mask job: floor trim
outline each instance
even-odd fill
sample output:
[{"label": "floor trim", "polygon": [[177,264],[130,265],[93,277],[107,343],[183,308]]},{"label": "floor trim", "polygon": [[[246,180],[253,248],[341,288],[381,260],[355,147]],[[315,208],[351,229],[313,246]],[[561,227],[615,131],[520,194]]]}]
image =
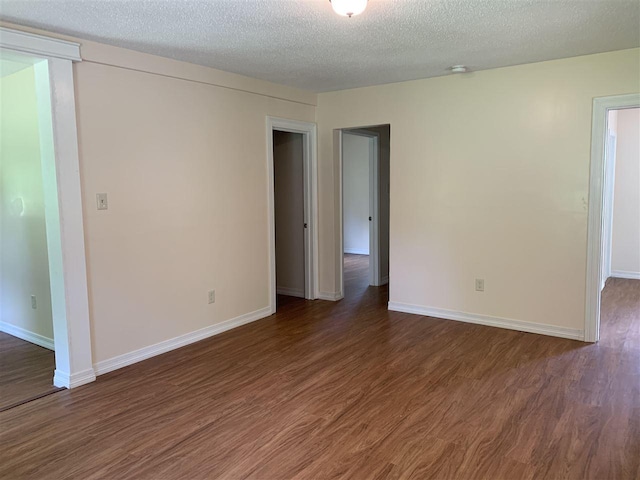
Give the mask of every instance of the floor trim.
[{"label": "floor trim", "polygon": [[640,280],[640,272],[635,272],[616,270],[612,270],[611,275],[611,277],[626,279],[629,279]]},{"label": "floor trim", "polygon": [[349,248],[345,248],[344,251],[345,254],[364,255],[368,256],[370,253],[368,249]]},{"label": "floor trim", "polygon": [[431,307],[427,307],[397,302],[389,302],[388,309],[394,311],[445,319],[514,330],[576,340],[584,341],[584,332],[581,330],[516,320],[477,314],[474,314]]},{"label": "floor trim", "polygon": [[74,388],[95,381],[96,377],[94,368],[69,375],[71,374],[56,369],[54,373],[53,384],[57,387]]},{"label": "floor trim", "polygon": [[192,332],[140,349],[102,361],[95,363],[94,368],[96,375],[101,375],[176,349],[224,332],[248,323],[262,319],[272,314],[270,305],[269,306],[205,328]]},{"label": "floor trim", "polygon": [[4,322],[0,322],[0,331],[34,344],[47,349],[54,351],[54,339],[37,334],[17,326]]},{"label": "floor trim", "polygon": [[319,292],[319,294],[318,299],[322,300],[333,301],[337,301],[342,299],[344,297],[338,292],[334,293],[324,292]]}]

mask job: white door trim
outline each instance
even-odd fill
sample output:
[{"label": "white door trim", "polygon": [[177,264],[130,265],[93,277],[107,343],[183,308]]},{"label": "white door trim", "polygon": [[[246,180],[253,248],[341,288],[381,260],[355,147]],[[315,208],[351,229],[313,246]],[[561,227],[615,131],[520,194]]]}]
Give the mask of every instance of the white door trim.
[{"label": "white door trim", "polygon": [[370,160],[369,165],[370,187],[370,192],[369,199],[371,219],[369,227],[369,255],[370,285],[377,286],[381,286],[380,269],[380,256],[379,227],[380,223],[379,184],[379,158],[380,154],[379,147],[379,134],[376,133],[369,136],[370,142]]},{"label": "white door trim", "polygon": [[275,313],[277,289],[276,284],[275,226],[273,131],[281,131],[295,133],[303,134],[303,166],[304,188],[304,221],[307,225],[304,238],[305,248],[305,299],[315,299],[319,298],[318,263],[318,229],[317,154],[317,129],[316,124],[267,116],[267,149],[268,191],[269,242],[270,270],[269,294],[271,313]]},{"label": "white door trim", "polygon": [[372,219],[369,223],[369,284],[373,286],[379,286],[383,284],[380,267],[380,252],[379,231],[380,225],[379,175],[380,153],[380,135],[376,132],[366,131],[366,127],[357,127],[352,129],[348,128],[337,130],[337,136],[333,139],[339,146],[338,156],[339,172],[338,180],[339,190],[338,202],[339,200],[338,215],[340,252],[339,256],[340,260],[338,268],[339,278],[339,290],[337,295],[339,299],[344,297],[344,206],[343,161],[342,136],[345,132],[352,135],[357,135],[369,138],[371,142],[369,166],[369,211]]},{"label": "white door trim", "polygon": [[6,49],[21,53],[31,57],[46,58],[57,58],[65,60],[78,62],[82,61],[80,54],[80,44],[77,43],[16,30],[3,27],[0,27],[0,48]]},{"label": "white door trim", "polygon": [[39,118],[53,143],[53,158],[42,157],[45,195],[51,200],[46,204],[47,240],[50,268],[56,370],[54,376],[54,386],[72,388],[95,380],[92,358],[82,203],[76,120],[75,100],[72,61],[81,61],[79,44],[0,27],[0,53],[18,54],[32,61],[36,67],[36,80],[49,77],[49,92],[39,92],[38,99],[46,111],[50,101],[51,118]]},{"label": "white door trim", "polygon": [[609,220],[604,218],[604,199],[613,192],[605,192],[605,184],[610,188],[613,182],[605,182],[606,162],[605,149],[606,145],[607,117],[610,110],[640,107],[640,94],[623,95],[595,98],[593,102],[591,154],[590,184],[588,216],[587,262],[585,321],[584,335],[587,342],[595,342],[599,340],[601,288],[603,261],[603,244],[604,222]]},{"label": "white door trim", "polygon": [[338,239],[337,265],[338,278],[337,291],[330,295],[325,296],[326,299],[333,300],[339,300],[344,298],[344,215],[343,206],[344,202],[343,179],[343,129],[337,129],[333,131],[334,141],[334,159],[337,155],[338,163],[337,179],[338,189],[337,199],[338,203],[335,207],[338,213],[336,216],[337,221]]},{"label": "white door trim", "polygon": [[604,289],[606,281],[611,275],[612,245],[613,218],[614,204],[615,174],[616,150],[616,135],[612,135],[607,131],[605,135],[605,171],[604,175],[603,216],[603,269],[601,273],[601,290]]}]

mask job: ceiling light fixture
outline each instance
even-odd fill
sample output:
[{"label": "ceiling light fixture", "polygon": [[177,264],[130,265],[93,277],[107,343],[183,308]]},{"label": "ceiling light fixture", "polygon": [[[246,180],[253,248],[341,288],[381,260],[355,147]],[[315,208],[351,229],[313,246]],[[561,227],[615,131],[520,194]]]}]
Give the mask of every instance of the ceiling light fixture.
[{"label": "ceiling light fixture", "polygon": [[357,15],[361,13],[365,10],[367,6],[368,0],[329,0],[331,4],[334,11],[338,14],[342,16],[346,16],[351,17]]}]

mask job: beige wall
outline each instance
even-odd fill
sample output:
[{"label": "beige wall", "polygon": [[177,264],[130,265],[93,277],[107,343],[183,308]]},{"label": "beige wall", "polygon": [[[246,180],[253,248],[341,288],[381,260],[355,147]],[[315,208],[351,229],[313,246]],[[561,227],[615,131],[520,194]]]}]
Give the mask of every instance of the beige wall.
[{"label": "beige wall", "polygon": [[612,276],[634,276],[640,279],[640,108],[621,110],[617,112],[617,139],[613,212],[613,225],[611,261]]},{"label": "beige wall", "polygon": [[[34,70],[32,66],[0,78],[0,328],[17,335],[24,333],[39,335],[49,341],[53,340],[53,331],[42,176],[38,116]],[[31,295],[36,295],[37,308],[32,310]]]},{"label": "beige wall", "polygon": [[[315,94],[195,65],[81,40],[82,63],[74,64],[74,69],[93,355],[94,364],[265,308],[269,305],[266,125],[267,115],[310,122],[315,121]],[[95,194],[108,192],[109,210],[97,212]],[[208,305],[207,290],[216,289],[216,304]]]},{"label": "beige wall", "polygon": [[286,295],[296,296],[304,298],[305,292],[304,210],[303,144],[303,134],[275,131],[273,135],[274,155],[274,197],[275,219],[276,267],[276,282],[278,293]]},{"label": "beige wall", "polygon": [[[100,361],[264,308],[269,305],[267,185],[265,119],[268,115],[313,122],[316,109],[310,105],[168,77],[84,61],[75,67],[80,154],[86,237],[94,361]],[[109,211],[96,211],[95,193],[108,192]],[[216,303],[208,306],[206,291],[216,289]]]},{"label": "beige wall", "polygon": [[[96,363],[268,307],[269,302],[266,131],[266,115],[314,122],[318,100],[319,148],[320,291],[336,292],[338,264],[336,163],[333,156],[332,129],[390,123],[394,137],[391,147],[391,297],[392,301],[582,328],[585,278],[587,202],[592,97],[639,91],[638,49],[426,80],[317,95],[220,71],[82,40],[83,63],[74,65],[93,354]],[[108,192],[109,211],[96,211],[95,193]],[[487,281],[484,294],[473,292],[473,278],[480,276]],[[207,305],[207,290],[216,288],[216,304]]]},{"label": "beige wall", "polygon": [[[338,264],[337,246],[337,167],[333,146],[333,129],[389,123],[393,134],[391,153],[390,300],[398,303],[452,310],[582,330],[584,321],[587,221],[592,98],[640,91],[640,50],[636,49],[484,71],[475,73],[321,94],[318,99],[321,291],[336,292]],[[474,278],[485,278],[485,293],[474,292]]]}]

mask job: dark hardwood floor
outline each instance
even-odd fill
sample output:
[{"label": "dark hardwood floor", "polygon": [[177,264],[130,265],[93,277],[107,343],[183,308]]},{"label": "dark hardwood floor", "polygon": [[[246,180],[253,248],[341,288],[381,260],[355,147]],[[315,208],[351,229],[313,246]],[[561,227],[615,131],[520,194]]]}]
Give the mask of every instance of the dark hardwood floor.
[{"label": "dark hardwood floor", "polygon": [[27,401],[58,391],[53,385],[53,378],[55,367],[55,359],[54,352],[10,335],[0,331],[0,411],[10,408]]},{"label": "dark hardwood floor", "polygon": [[383,478],[536,479],[638,479],[640,458],[640,281],[611,280],[604,291],[602,340],[598,345],[387,311],[387,287],[369,288],[355,274],[346,286],[347,296],[341,303],[287,298],[274,316],[98,378],[96,383],[52,395],[0,413],[0,478],[161,479],[248,478],[265,479]]}]

